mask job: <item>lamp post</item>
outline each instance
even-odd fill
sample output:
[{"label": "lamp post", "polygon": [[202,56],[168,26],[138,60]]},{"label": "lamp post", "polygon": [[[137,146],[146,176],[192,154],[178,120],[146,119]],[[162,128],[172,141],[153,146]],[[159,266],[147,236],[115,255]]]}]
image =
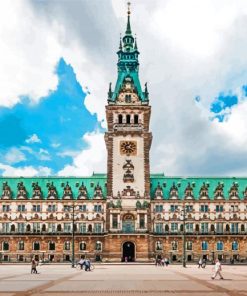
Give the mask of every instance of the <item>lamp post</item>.
[{"label": "lamp post", "polygon": [[184,268],[186,268],[186,228],[185,230],[186,222],[186,217],[187,213],[184,202],[181,210],[180,208],[180,212],[182,216],[183,225],[182,240],[183,249],[182,262]]}]

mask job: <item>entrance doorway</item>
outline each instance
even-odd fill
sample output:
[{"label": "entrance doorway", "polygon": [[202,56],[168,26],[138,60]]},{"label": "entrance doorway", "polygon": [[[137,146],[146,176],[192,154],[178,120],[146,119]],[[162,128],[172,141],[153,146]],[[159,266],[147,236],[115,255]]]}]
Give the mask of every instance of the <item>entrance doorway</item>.
[{"label": "entrance doorway", "polygon": [[123,242],[122,251],[122,262],[134,262],[135,260],[135,246],[133,242],[128,241],[124,243]]}]

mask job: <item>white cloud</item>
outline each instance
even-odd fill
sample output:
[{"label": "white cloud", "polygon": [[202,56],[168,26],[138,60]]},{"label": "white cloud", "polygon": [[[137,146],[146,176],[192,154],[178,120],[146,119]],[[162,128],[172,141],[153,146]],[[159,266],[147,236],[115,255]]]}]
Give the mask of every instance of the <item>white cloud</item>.
[{"label": "white cloud", "polygon": [[60,171],[58,173],[59,176],[81,176],[90,175],[94,172],[105,172],[106,168],[106,150],[105,146],[104,137],[102,133],[98,132],[91,133],[86,133],[82,139],[88,144],[88,148],[81,151],[74,159],[72,165],[67,165]]},{"label": "white cloud", "polygon": [[47,161],[51,160],[50,154],[49,153],[46,149],[40,148],[38,153],[36,155],[37,158],[41,160]]},{"label": "white cloud", "polygon": [[56,88],[58,80],[54,72],[55,66],[61,53],[54,27],[58,30],[55,23],[49,25],[40,18],[36,17],[29,5],[29,1],[1,1],[0,6],[0,34],[1,38],[0,71],[1,90],[0,95],[0,106],[10,107],[20,101],[20,96],[28,95],[34,102],[47,95],[50,91]]},{"label": "white cloud", "polygon": [[36,143],[41,143],[41,141],[37,135],[35,134],[32,135],[27,139],[24,141],[29,144]]},{"label": "white cloud", "polygon": [[51,170],[50,168],[41,166],[37,168],[35,168],[31,166],[18,167],[18,168],[0,163],[0,170],[2,171],[1,174],[3,176],[19,177],[21,176],[25,177],[34,176],[46,176],[51,175]]},{"label": "white cloud", "polygon": [[[246,134],[247,120],[245,103],[234,107],[227,122],[221,123],[208,121],[209,107],[212,101],[220,92],[239,87],[247,82],[247,61],[246,57],[247,47],[247,7],[245,1],[237,0],[204,0],[172,1],[168,0],[138,1],[133,2],[131,18],[132,30],[137,33],[140,56],[140,76],[149,82],[150,100],[152,107],[151,128],[154,137],[151,152],[152,171],[164,171],[168,174],[242,174],[247,171]],[[116,66],[117,58],[116,53],[119,33],[125,31],[126,17],[124,3],[115,0],[102,2],[100,7],[95,6],[94,1],[43,1],[2,1],[0,9],[0,37],[4,40],[0,60],[1,66],[0,73],[1,88],[0,97],[0,105],[9,106],[17,102],[20,95],[29,94],[35,102],[57,86],[57,78],[54,72],[55,65],[61,56],[74,68],[78,80],[86,92],[89,88],[90,93],[86,98],[86,105],[91,112],[95,112],[100,120],[106,117],[104,107],[107,102],[108,81],[116,81],[117,71]],[[93,147],[100,143],[104,150],[103,137],[96,133],[85,136],[91,148],[76,155],[72,166],[66,166],[59,174],[73,175],[90,174],[92,170],[106,171],[106,155],[99,153],[100,147]],[[201,95],[200,104],[193,102],[196,95]]]},{"label": "white cloud", "polygon": [[22,161],[25,161],[26,159],[26,158],[25,154],[18,149],[14,147],[13,147],[11,148],[10,148],[8,152],[5,154],[4,158],[7,163],[12,164],[18,163]]}]

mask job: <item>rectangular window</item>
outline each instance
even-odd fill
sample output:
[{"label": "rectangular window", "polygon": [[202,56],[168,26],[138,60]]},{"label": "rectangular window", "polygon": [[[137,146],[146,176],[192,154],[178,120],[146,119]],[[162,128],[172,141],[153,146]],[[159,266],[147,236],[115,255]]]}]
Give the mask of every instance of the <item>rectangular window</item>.
[{"label": "rectangular window", "polygon": [[200,210],[201,212],[205,212],[204,213],[209,211],[208,205],[201,205]]},{"label": "rectangular window", "polygon": [[139,215],[140,221],[140,229],[145,229],[145,214],[141,214]]},{"label": "rectangular window", "polygon": [[113,229],[117,229],[118,227],[118,214],[113,214],[112,217],[112,227]]},{"label": "rectangular window", "polygon": [[238,223],[231,223],[231,233],[236,234],[238,233]]},{"label": "rectangular window", "polygon": [[10,210],[10,206],[8,205],[3,205],[2,208],[3,212],[9,212]]},{"label": "rectangular window", "polygon": [[201,223],[201,233],[205,234],[208,233],[208,223]]},{"label": "rectangular window", "polygon": [[193,247],[192,249],[193,245],[191,241],[187,241],[186,244],[186,248],[188,251],[192,251]]},{"label": "rectangular window", "polygon": [[73,209],[68,205],[64,205],[64,212],[69,212],[71,210],[69,209]]},{"label": "rectangular window", "polygon": [[186,211],[189,212],[193,212],[193,206],[191,205],[186,205]]},{"label": "rectangular window", "polygon": [[26,211],[25,205],[18,205],[17,210],[20,212],[25,212],[25,209]]},{"label": "rectangular window", "polygon": [[48,223],[48,232],[51,233],[55,233],[56,231],[56,224],[54,223]]},{"label": "rectangular window", "polygon": [[94,205],[94,211],[97,212],[102,212],[102,206],[100,205]]},{"label": "rectangular window", "polygon": [[32,210],[34,212],[41,212],[41,205],[33,205]]},{"label": "rectangular window", "polygon": [[155,232],[158,233],[162,233],[163,231],[163,223],[156,223],[155,226]]},{"label": "rectangular window", "polygon": [[171,205],[170,207],[170,211],[173,212],[177,211],[178,207],[178,205]]},{"label": "rectangular window", "polygon": [[171,232],[173,232],[173,233],[178,231],[178,223],[171,223]]},{"label": "rectangular window", "polygon": [[37,222],[33,223],[33,232],[40,232],[40,223],[35,223]]},{"label": "rectangular window", "polygon": [[94,226],[94,233],[101,233],[102,231],[102,224],[100,223],[95,223]]},{"label": "rectangular window", "polygon": [[17,229],[18,233],[25,233],[26,228],[25,223],[18,223],[17,225]]},{"label": "rectangular window", "polygon": [[85,212],[87,211],[87,208],[85,204],[83,205],[79,205],[79,210]]},{"label": "rectangular window", "polygon": [[72,231],[72,227],[71,223],[64,223],[64,232],[66,233],[70,233]]},{"label": "rectangular window", "polygon": [[216,233],[221,234],[219,233],[223,233],[223,223],[216,223]]},{"label": "rectangular window", "polygon": [[79,225],[79,229],[80,233],[86,233],[87,231],[86,232],[87,227],[86,229],[86,223],[80,223]]},{"label": "rectangular window", "polygon": [[163,212],[163,205],[155,205],[155,212]]},{"label": "rectangular window", "polygon": [[223,212],[224,210],[224,209],[223,205],[216,205],[216,212]]},{"label": "rectangular window", "polygon": [[232,213],[233,212],[238,212],[238,205],[231,205],[230,209]]},{"label": "rectangular window", "polygon": [[186,227],[185,228],[187,233],[193,233],[193,223],[186,223]]},{"label": "rectangular window", "polygon": [[10,223],[2,223],[2,232],[6,233],[10,232]]},{"label": "rectangular window", "polygon": [[48,209],[47,207],[48,212],[56,212],[56,205],[54,204],[52,205],[48,205]]}]

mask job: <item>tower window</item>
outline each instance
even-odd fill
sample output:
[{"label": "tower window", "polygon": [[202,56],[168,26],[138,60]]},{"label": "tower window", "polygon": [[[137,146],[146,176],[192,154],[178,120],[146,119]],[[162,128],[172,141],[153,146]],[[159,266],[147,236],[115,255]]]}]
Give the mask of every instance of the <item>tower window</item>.
[{"label": "tower window", "polygon": [[138,124],[139,123],[139,119],[138,115],[134,115],[134,124]]},{"label": "tower window", "polygon": [[118,114],[118,123],[121,124],[123,123],[123,117],[121,113],[119,116]]},{"label": "tower window", "polygon": [[126,123],[129,124],[130,124],[130,115],[127,115],[126,118]]}]

